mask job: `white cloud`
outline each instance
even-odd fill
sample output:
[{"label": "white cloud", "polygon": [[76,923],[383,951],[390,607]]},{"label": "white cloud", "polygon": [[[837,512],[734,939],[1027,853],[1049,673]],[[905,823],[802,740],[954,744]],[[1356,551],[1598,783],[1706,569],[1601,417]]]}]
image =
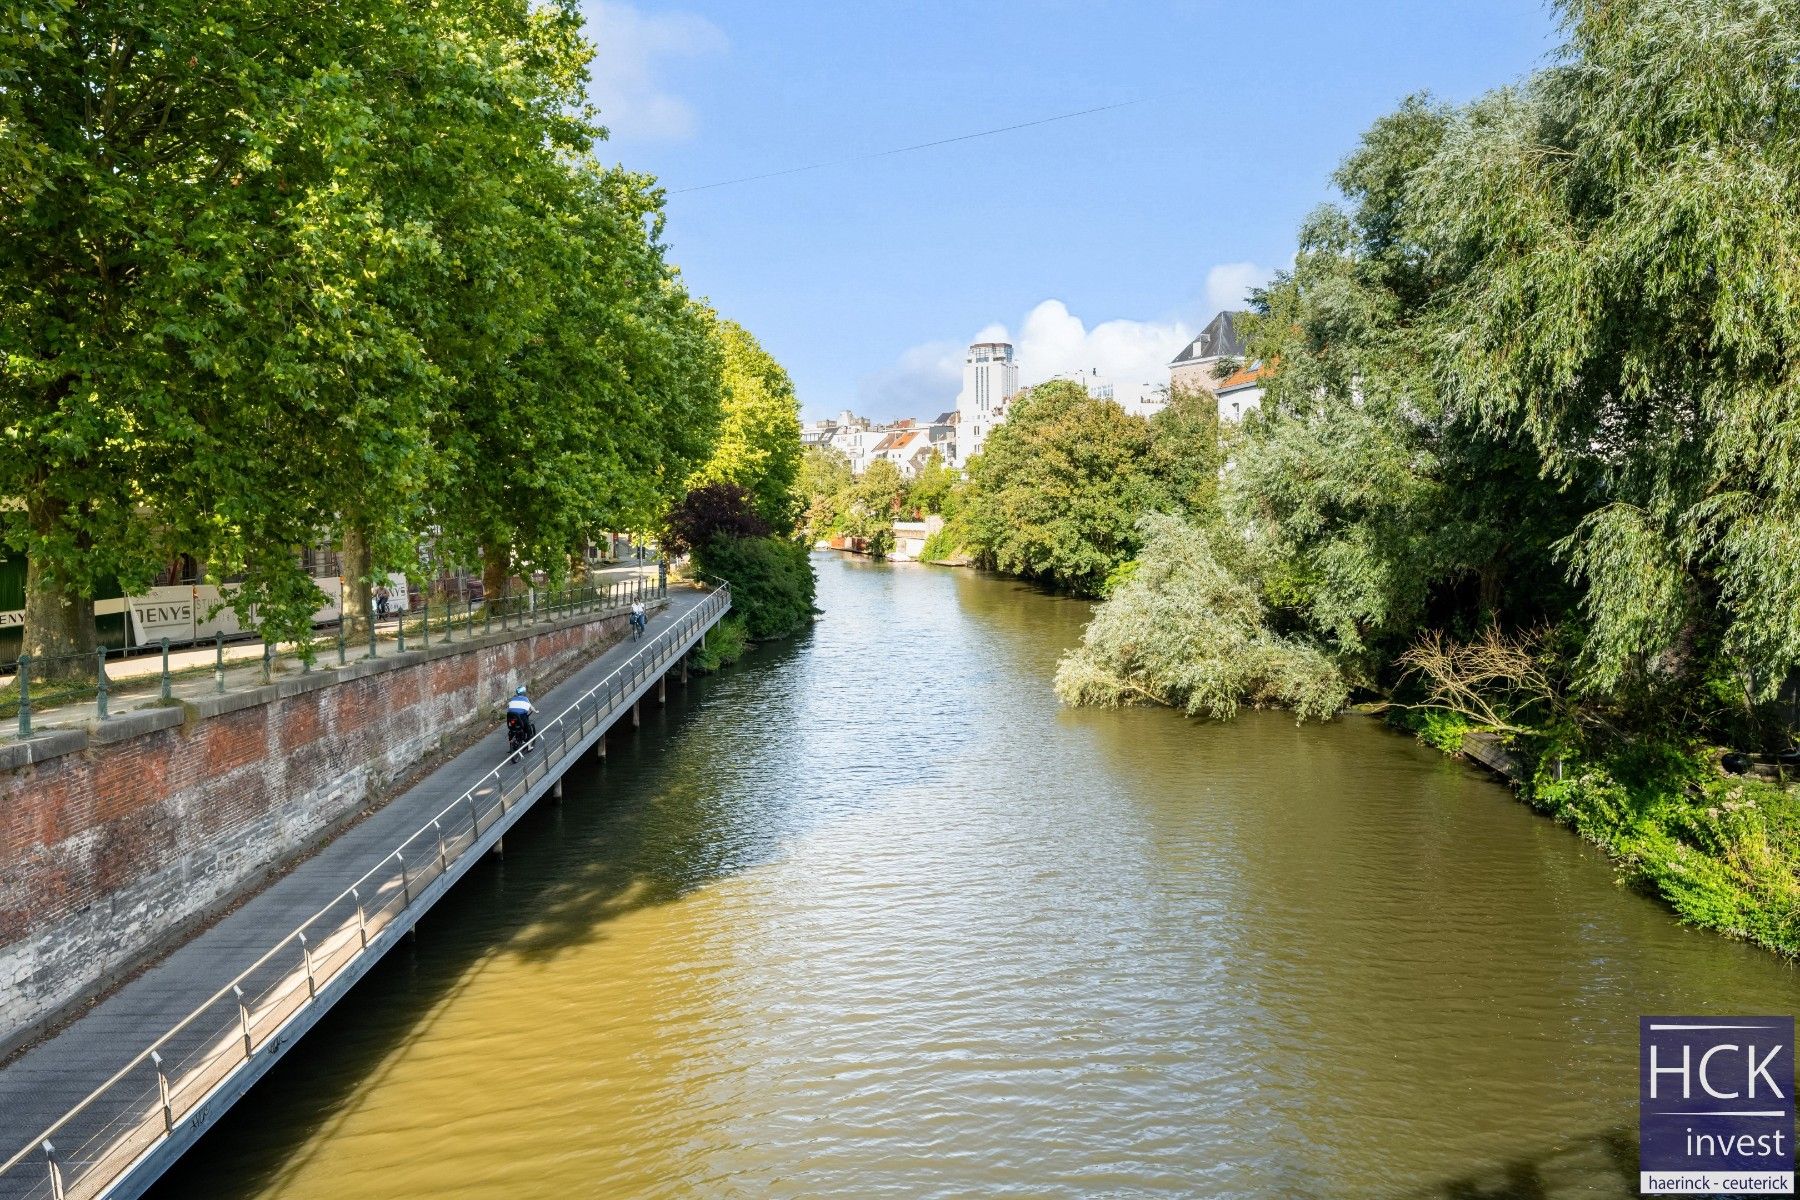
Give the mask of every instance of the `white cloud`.
[{"label": "white cloud", "polygon": [[982,341],[1011,341],[1015,346],[1022,386],[1030,386],[1069,372],[1094,370],[1114,387],[1115,398],[1126,404],[1145,398],[1168,383],[1167,364],[1218,311],[1244,309],[1248,291],[1269,281],[1274,270],[1249,262],[1219,264],[1208,270],[1197,313],[1158,320],[1113,319],[1089,326],[1060,300],[1047,299],[1034,306],[1018,324],[1016,337],[1004,323],[989,323],[962,342],[935,341],[908,348],[895,364],[860,378],[857,390],[857,412],[880,419],[902,416],[929,417],[955,406],[966,345]]},{"label": "white cloud", "polygon": [[585,0],[587,34],[597,47],[589,90],[590,99],[600,108],[602,121],[617,137],[677,140],[693,135],[696,117],[690,105],[658,82],[656,68],[663,59],[721,54],[727,47],[727,38],[717,26],[699,15],[683,13],[646,13],[620,0]]},{"label": "white cloud", "polygon": [[1264,286],[1273,276],[1274,270],[1248,261],[1215,265],[1208,271],[1205,290],[1206,320],[1221,310],[1240,310],[1247,307],[1247,295],[1252,288]]}]

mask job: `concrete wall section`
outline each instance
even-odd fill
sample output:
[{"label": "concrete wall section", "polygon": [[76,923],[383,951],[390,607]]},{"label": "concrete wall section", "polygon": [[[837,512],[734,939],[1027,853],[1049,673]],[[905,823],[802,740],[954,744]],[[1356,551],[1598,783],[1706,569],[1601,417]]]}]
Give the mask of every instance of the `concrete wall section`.
[{"label": "concrete wall section", "polygon": [[494,634],[402,656],[295,676],[264,688],[128,717],[37,742],[0,769],[0,1051],[13,1045],[241,896],[377,800],[411,766],[474,723],[489,724],[512,687],[561,675],[619,636],[623,618],[568,620],[524,634]]}]

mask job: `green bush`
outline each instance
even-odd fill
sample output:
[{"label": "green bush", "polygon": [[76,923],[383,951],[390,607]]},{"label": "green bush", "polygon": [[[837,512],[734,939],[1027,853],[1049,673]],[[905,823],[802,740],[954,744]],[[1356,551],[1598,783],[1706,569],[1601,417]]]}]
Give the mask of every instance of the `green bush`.
[{"label": "green bush", "polygon": [[744,653],[750,642],[746,620],[741,615],[732,613],[719,622],[710,632],[703,647],[694,655],[693,668],[703,673],[709,673],[738,660]]},{"label": "green bush", "polygon": [[1096,611],[1080,645],[1061,659],[1054,682],[1058,696],[1071,705],[1114,705],[1143,700],[1181,708],[1189,715],[1229,720],[1241,704],[1290,706],[1303,718],[1327,719],[1347,702],[1347,686],[1335,666],[1317,650],[1271,632],[1255,586],[1235,576],[1219,559],[1206,532],[1175,517],[1152,515],[1140,523],[1145,542],[1139,566]]},{"label": "green bush", "polygon": [[816,583],[808,549],[801,543],[773,537],[743,538],[717,536],[693,552],[694,567],[703,580],[730,582],[733,607],[745,619],[749,636],[758,641],[790,635],[804,627],[816,613],[814,605]]}]

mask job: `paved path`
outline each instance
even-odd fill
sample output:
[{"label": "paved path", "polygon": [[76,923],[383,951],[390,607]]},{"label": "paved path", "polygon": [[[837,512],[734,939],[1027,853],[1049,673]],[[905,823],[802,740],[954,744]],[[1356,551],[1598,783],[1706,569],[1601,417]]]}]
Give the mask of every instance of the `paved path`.
[{"label": "paved path", "polygon": [[[224,685],[221,689],[214,673],[218,651],[212,643],[170,650],[169,661],[174,698],[192,698],[265,686],[262,670],[264,643],[253,637],[223,644]],[[160,704],[161,655],[152,651],[107,660],[107,675],[112,684],[108,711],[114,715]],[[32,732],[85,726],[97,719],[96,703],[90,696],[47,705],[41,697],[33,702]],[[638,578],[651,587],[659,580],[656,563],[614,565],[592,571],[591,578],[602,585],[623,584]],[[293,644],[278,645],[271,666],[271,679],[301,673],[302,666]],[[396,617],[378,622],[378,654],[383,658],[396,652]],[[17,738],[17,717],[0,719],[0,739]],[[319,663],[337,663],[337,648],[328,640],[317,653]],[[408,614],[411,642],[415,649],[421,642],[418,611]],[[345,647],[351,660],[367,655],[367,641]],[[454,639],[468,636],[459,614]],[[442,640],[441,626],[434,624],[431,640]],[[442,612],[433,612],[433,622],[441,622]],[[0,686],[10,685],[9,677],[0,680]]]},{"label": "paved path", "polygon": [[[394,848],[462,794],[505,757],[504,731],[496,729],[243,905],[49,1039],[0,1069],[0,1163],[24,1146],[308,918],[390,854]],[[626,637],[539,700],[546,719],[555,715],[703,601],[703,592],[671,589],[668,605],[652,613],[647,637],[640,643]],[[0,1196],[16,1195],[16,1180],[0,1179]],[[58,1145],[63,1156],[77,1150],[76,1145]]]}]

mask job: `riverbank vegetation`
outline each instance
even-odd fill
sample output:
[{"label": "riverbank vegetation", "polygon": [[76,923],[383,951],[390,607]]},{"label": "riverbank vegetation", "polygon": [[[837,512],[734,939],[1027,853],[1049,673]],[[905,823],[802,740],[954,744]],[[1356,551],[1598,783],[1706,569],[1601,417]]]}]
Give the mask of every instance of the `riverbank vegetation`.
[{"label": "riverbank vegetation", "polygon": [[742,480],[772,525],[785,523],[799,451],[791,387],[748,335],[689,295],[663,244],[663,192],[652,178],[600,163],[594,148],[606,134],[585,97],[592,51],[576,7],[505,0],[473,6],[358,0],[322,8],[280,0],[218,0],[150,6],[106,0],[43,7],[0,45],[0,127],[0,428],[0,543],[28,555],[24,648],[38,658],[93,649],[93,594],[111,580],[134,594],[177,554],[192,555],[212,581],[233,580],[232,605],[273,640],[302,639],[324,599],[300,561],[301,550],[334,544],[343,554],[349,614],[365,612],[371,580],[480,562],[491,593],[517,573],[579,571],[581,544],[604,530],[652,530],[691,481]]},{"label": "riverbank vegetation", "polygon": [[757,497],[737,482],[714,482],[694,488],[670,512],[664,527],[664,544],[672,554],[688,553],[693,574],[701,581],[730,584],[733,610],[744,619],[747,636],[756,641],[787,636],[802,629],[815,615],[816,580],[807,545],[793,536],[793,526],[780,530],[765,518]]},{"label": "riverbank vegetation", "polygon": [[1800,105],[1794,104],[1800,31],[1786,6],[1745,0],[1563,2],[1569,42],[1559,61],[1522,83],[1458,107],[1415,96],[1372,127],[1335,176],[1345,199],[1306,220],[1293,266],[1256,294],[1241,326],[1266,388],[1260,409],[1215,435],[1209,419],[1164,431],[1049,384],[1021,399],[968,472],[958,536],[980,562],[1105,602],[1057,676],[1060,694],[1075,704],[1150,699],[1214,718],[1265,702],[1324,717],[1359,691],[1445,749],[1473,730],[1496,735],[1522,765],[1522,795],[1612,852],[1628,876],[1694,921],[1790,953],[1800,952],[1800,803],[1791,784],[1744,774],[1792,746],[1800,677]]}]

